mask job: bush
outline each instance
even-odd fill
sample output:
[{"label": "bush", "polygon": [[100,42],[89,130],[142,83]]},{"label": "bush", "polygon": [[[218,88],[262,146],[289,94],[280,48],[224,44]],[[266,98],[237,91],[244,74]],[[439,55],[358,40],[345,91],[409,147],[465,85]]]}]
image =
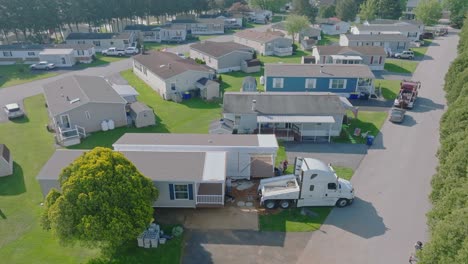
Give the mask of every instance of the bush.
[{"label": "bush", "polygon": [[198,58],[195,58],[195,62],[199,64],[203,64],[202,65],[206,64],[206,62]]}]

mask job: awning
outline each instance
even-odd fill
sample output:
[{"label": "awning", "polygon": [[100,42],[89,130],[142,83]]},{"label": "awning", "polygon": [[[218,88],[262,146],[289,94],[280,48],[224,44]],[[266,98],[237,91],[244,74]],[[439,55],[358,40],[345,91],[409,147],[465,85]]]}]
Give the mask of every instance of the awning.
[{"label": "awning", "polygon": [[132,86],[128,85],[119,85],[113,84],[112,86],[115,91],[121,96],[138,96],[139,94]]},{"label": "awning", "polygon": [[331,116],[279,116],[267,115],[263,115],[261,116],[257,116],[257,122],[260,123],[335,123],[335,119]]},{"label": "awning", "polygon": [[358,56],[354,56],[340,55],[331,55],[332,59],[349,60],[363,60],[362,57]]}]

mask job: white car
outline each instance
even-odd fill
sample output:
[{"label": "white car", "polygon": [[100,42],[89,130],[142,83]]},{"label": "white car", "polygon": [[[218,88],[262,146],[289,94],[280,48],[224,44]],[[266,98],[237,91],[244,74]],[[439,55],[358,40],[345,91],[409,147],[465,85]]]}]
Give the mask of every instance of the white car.
[{"label": "white car", "polygon": [[10,104],[8,104],[3,107],[4,110],[7,115],[8,119],[10,119],[19,118],[24,116],[24,112],[21,109],[18,104],[14,103]]},{"label": "white car", "polygon": [[47,62],[48,61],[42,61],[38,63],[30,65],[30,69],[35,70],[50,70],[55,68],[56,67],[55,64]]},{"label": "white car", "polygon": [[135,47],[128,47],[125,49],[125,53],[127,54],[134,55],[139,53],[139,49]]},{"label": "white car", "polygon": [[412,60],[414,57],[414,52],[409,50],[405,51],[399,53],[395,53],[395,58],[402,59],[408,59]]}]

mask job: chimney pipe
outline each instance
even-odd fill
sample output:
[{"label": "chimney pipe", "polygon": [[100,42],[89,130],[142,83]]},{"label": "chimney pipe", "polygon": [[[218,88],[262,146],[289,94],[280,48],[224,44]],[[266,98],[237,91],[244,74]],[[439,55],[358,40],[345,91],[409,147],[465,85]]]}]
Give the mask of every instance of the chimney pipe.
[{"label": "chimney pipe", "polygon": [[66,96],[67,101],[70,101],[69,96]]},{"label": "chimney pipe", "polygon": [[256,111],[256,100],[254,100],[256,99],[252,100],[252,111]]}]

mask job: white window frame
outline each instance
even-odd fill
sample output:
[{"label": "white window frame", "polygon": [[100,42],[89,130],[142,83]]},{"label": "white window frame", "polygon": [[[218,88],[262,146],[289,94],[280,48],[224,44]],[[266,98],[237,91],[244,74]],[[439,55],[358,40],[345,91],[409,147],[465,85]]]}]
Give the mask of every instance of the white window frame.
[{"label": "white window frame", "polygon": [[84,57],[84,50],[77,50],[77,55],[83,55]]},{"label": "white window frame", "polygon": [[[342,89],[340,90],[346,89],[347,80],[345,79],[330,79],[329,84],[329,89]],[[333,86],[333,81],[343,81],[343,86],[342,88],[334,87]]]},{"label": "white window frame", "polygon": [[6,57],[12,57],[12,52],[10,51],[3,51],[3,56]]},{"label": "white window frame", "polygon": [[[189,185],[187,184],[173,184],[173,190],[174,196],[174,200],[189,200]],[[186,187],[186,191],[178,191],[176,190],[176,186],[184,186]],[[188,198],[177,198],[177,194],[179,193],[186,193],[187,197]]]},{"label": "white window frame", "polygon": [[89,119],[87,120],[91,119],[90,112],[89,111],[85,111],[85,115],[86,119]]},{"label": "white window frame", "polygon": [[[316,87],[316,83],[317,79],[315,78],[306,78],[305,81],[305,89],[315,89]],[[312,84],[312,85],[309,84],[313,83]]]},{"label": "white window frame", "polygon": [[[285,88],[284,87],[284,78],[272,78],[272,88],[279,89]],[[276,82],[279,82],[279,84],[278,86]]]}]

